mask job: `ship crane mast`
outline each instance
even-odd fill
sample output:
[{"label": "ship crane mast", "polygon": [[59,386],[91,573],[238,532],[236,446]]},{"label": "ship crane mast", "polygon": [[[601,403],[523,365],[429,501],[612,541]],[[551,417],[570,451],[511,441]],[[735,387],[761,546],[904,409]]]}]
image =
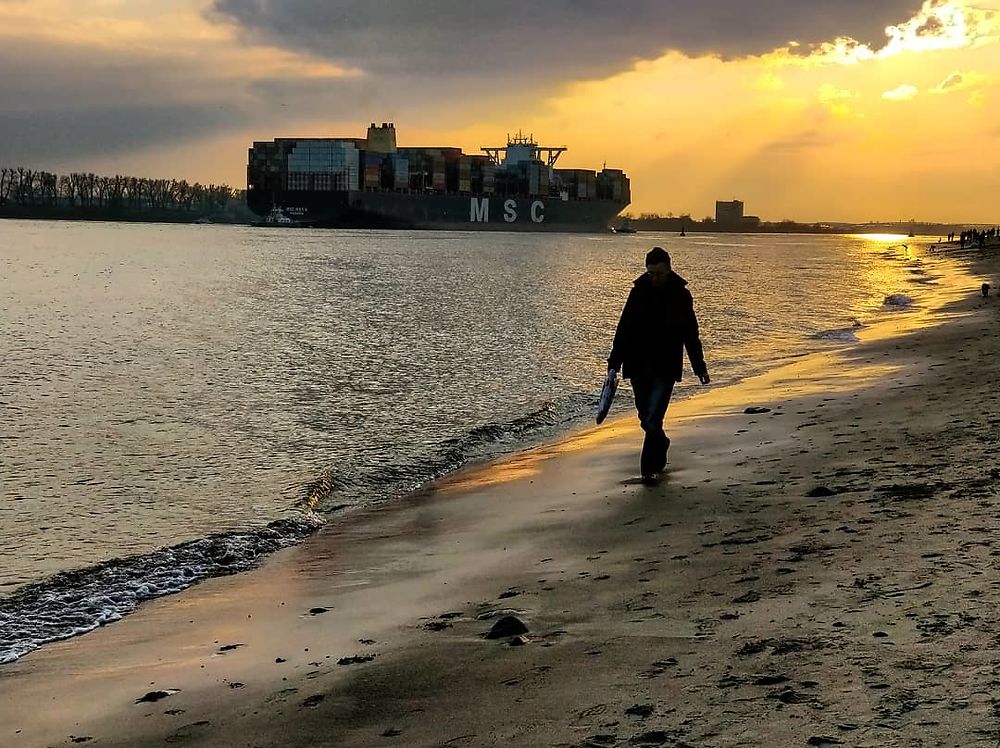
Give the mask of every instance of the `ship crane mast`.
[{"label": "ship crane mast", "polygon": [[530,152],[530,160],[545,161],[549,168],[553,168],[561,154],[566,151],[567,147],[557,147],[539,146],[531,134],[525,136],[519,131],[517,135],[512,137],[508,133],[507,140],[507,146],[501,147],[482,147],[481,149],[489,157],[491,162],[498,166],[503,166],[510,151],[514,150],[520,154]]}]

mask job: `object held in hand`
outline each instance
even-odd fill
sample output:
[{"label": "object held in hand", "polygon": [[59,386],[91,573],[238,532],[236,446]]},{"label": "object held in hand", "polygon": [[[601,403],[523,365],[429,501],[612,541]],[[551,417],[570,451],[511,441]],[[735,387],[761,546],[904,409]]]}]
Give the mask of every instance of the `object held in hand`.
[{"label": "object held in hand", "polygon": [[609,411],[617,389],[617,371],[613,369],[609,369],[600,395],[596,417],[596,423],[601,424],[605,419]]}]

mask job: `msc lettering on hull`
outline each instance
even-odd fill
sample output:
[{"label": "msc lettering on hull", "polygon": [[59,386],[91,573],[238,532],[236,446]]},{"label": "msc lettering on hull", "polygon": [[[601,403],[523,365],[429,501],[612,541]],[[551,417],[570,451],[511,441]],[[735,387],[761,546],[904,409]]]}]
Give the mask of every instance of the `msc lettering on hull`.
[{"label": "msc lettering on hull", "polygon": [[[472,197],[470,203],[470,222],[488,223],[490,219],[490,199]],[[514,199],[507,199],[503,205],[503,218],[508,224],[518,221],[518,204]],[[535,223],[542,223],[545,219],[545,205],[541,200],[536,200],[531,203],[528,211],[531,221]]]}]

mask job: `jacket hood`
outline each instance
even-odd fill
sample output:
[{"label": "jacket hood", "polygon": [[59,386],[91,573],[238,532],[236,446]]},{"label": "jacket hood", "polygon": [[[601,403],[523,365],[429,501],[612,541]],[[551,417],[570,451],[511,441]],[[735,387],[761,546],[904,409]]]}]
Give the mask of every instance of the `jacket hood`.
[{"label": "jacket hood", "polygon": [[[664,289],[676,289],[685,287],[688,283],[683,277],[679,276],[676,272],[672,272]],[[632,282],[635,287],[645,290],[653,290],[652,282],[647,274],[644,273]]]}]

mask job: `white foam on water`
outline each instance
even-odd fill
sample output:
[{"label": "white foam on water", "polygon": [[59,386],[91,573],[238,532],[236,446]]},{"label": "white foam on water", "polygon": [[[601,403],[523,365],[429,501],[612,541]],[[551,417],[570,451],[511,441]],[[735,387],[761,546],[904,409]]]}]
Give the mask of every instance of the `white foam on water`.
[{"label": "white foam on water", "polygon": [[819,332],[813,335],[812,338],[818,340],[824,340],[842,342],[859,342],[856,332],[857,328],[840,328],[838,329],[832,329]]},{"label": "white foam on water", "polygon": [[883,307],[890,309],[897,310],[908,308],[914,305],[914,301],[911,297],[904,294],[896,293],[885,296],[883,303]]},{"label": "white foam on water", "polygon": [[219,534],[141,555],[109,561],[90,568],[63,572],[41,582],[27,586],[0,600],[0,664],[12,662],[44,644],[76,636],[120,619],[132,612],[144,601],[181,591],[207,578],[237,573],[255,566],[268,554],[301,541],[324,523],[317,515],[297,514],[272,522],[263,528],[228,534]]}]

